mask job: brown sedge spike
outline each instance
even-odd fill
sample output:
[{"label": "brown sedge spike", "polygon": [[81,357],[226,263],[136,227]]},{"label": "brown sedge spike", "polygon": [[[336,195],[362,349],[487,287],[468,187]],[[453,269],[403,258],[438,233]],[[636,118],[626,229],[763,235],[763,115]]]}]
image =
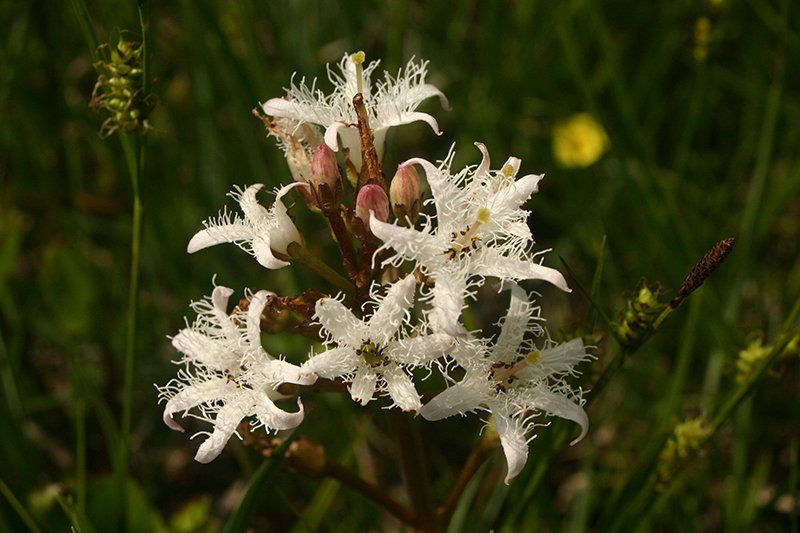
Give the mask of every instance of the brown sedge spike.
[{"label": "brown sedge spike", "polygon": [[685,279],[679,291],[678,296],[670,302],[670,307],[674,309],[692,292],[702,285],[702,284],[724,261],[731,250],[735,241],[735,238],[729,238],[719,242],[694,266],[689,274]]}]

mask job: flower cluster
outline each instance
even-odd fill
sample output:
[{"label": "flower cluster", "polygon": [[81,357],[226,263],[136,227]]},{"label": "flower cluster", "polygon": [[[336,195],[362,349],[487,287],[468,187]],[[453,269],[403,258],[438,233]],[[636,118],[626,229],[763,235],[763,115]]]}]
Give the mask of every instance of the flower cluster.
[{"label": "flower cluster", "polygon": [[[173,344],[184,356],[178,378],[158,390],[165,403],[164,420],[172,429],[182,429],[172,418],[175,413],[191,413],[214,426],[195,458],[204,463],[216,457],[244,418],[273,431],[297,427],[305,415],[300,397],[331,381],[344,382],[353,400],[364,405],[380,397],[384,406],[416,413],[431,421],[475,411],[490,412],[508,462],[507,484],[526,463],[530,436],[540,414],[556,415],[580,424],[580,440],[589,428],[581,392],[566,381],[577,374],[575,367],[590,358],[579,338],[560,345],[549,339],[538,309],[518,281],[543,280],[565,291],[570,290],[561,273],[542,264],[541,252],[536,252],[523,205],[536,190],[543,175],[520,175],[521,160],[511,157],[497,170],[492,169],[488,148],[477,142],[482,162],[458,171],[452,169],[454,150],[438,165],[416,157],[403,163],[388,184],[380,168],[386,129],[423,119],[439,134],[436,119],[415,109],[426,98],[438,95],[444,108],[448,102],[439,90],[425,82],[426,63],[409,62],[404,72],[373,85],[370,78],[378,63],[363,68],[360,56],[345,56],[339,64],[341,75],[328,71],[335,89],[329,96],[304,80],[291,86],[286,97],[269,100],[261,108],[274,118],[261,117],[283,146],[295,182],[278,189],[271,208],[261,206],[255,196],[264,185],[255,185],[230,193],[240,204],[242,217],[224,211],[189,241],[189,253],[224,242],[237,244],[270,270],[298,263],[327,279],[338,292],[323,288],[294,296],[257,291],[229,313],[226,304],[233,291],[217,285],[210,299],[192,304],[197,320],[173,338]],[[330,267],[335,261],[316,257],[304,247],[306,240],[289,215],[282,199],[295,189],[310,208],[325,218],[334,242],[340,247],[344,274]],[[462,321],[463,310],[476,300],[477,289],[490,280],[509,290],[510,303],[496,339],[481,338],[479,331],[469,331]],[[260,332],[290,331],[322,342],[324,349],[295,364],[270,355],[262,346]],[[448,387],[427,401],[418,393],[416,379],[439,374]],[[433,197],[423,201],[418,170],[423,170]],[[335,152],[341,151],[351,187],[344,184]],[[284,411],[275,404],[296,398],[297,411]]]}]

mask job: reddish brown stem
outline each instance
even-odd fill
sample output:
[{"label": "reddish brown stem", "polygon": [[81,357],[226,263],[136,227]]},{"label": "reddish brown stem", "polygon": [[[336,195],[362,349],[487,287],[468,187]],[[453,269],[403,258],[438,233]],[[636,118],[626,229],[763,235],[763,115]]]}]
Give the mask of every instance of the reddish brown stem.
[{"label": "reddish brown stem", "polygon": [[332,459],[327,458],[324,469],[324,475],[331,477],[356,490],[372,500],[385,509],[394,516],[405,523],[413,526],[415,522],[414,517],[409,509],[390,498],[381,488],[357,476]]},{"label": "reddish brown stem", "polygon": [[324,214],[334,235],[336,241],[341,251],[346,271],[351,280],[355,283],[358,275],[358,267],[356,253],[351,238],[340,210],[325,210]]},{"label": "reddish brown stem", "polygon": [[489,452],[493,447],[490,441],[484,438],[480,442],[473,450],[461,471],[459,476],[450,493],[446,502],[437,511],[441,523],[448,524],[451,518],[457,504],[467,485],[477,470],[486,458]]}]

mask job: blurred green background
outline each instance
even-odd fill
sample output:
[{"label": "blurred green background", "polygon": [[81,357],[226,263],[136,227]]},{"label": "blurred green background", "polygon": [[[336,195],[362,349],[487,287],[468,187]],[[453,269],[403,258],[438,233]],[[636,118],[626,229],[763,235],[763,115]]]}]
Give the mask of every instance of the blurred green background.
[{"label": "blurred green background", "polygon": [[[358,49],[393,74],[413,56],[430,60],[428,80],[446,93],[453,109],[445,114],[432,99],[421,107],[436,117],[445,134],[438,138],[422,123],[392,131],[385,169],[412,155],[438,161],[457,142],[456,167],[480,161],[473,141],[488,145],[496,169],[510,154],[522,158],[522,172],[547,174],[529,205],[532,230],[551,267],[563,256],[585,285],[590,283],[604,234],[608,237],[600,304],[611,314],[643,277],[675,291],[689,270],[716,241],[736,236],[737,245],[727,262],[625,366],[590,410],[590,435],[576,447],[565,449],[534,492],[523,492],[547,435],[532,441],[529,465],[512,487],[477,493],[475,506],[458,519],[464,531],[512,530],[796,531],[800,401],[797,354],[782,358],[676,483],[644,509],[625,499],[641,485],[639,465],[655,434],[688,417],[712,417],[735,388],[735,358],[759,334],[768,345],[800,293],[800,38],[798,5],[787,0],[492,2],[183,1],[150,5],[154,103],[141,196],[145,209],[131,461],[141,521],[131,530],[218,531],[261,458],[235,440],[210,466],[191,460],[198,444],[164,426],[154,384],[164,385],[177,372],[169,339],[191,316],[188,303],[210,293],[213,279],[236,290],[266,288],[288,296],[305,288],[298,270],[263,271],[246,255],[228,246],[187,256],[185,245],[206,219],[233,202],[224,196],[233,186],[264,182],[270,189],[291,179],[282,154],[250,110],[284,91],[294,71],[329,91],[324,65]],[[87,107],[97,76],[71,3],[0,0],[0,465],[0,531],[28,531],[27,515],[41,531],[67,531],[70,522],[53,497],[57,492],[77,499],[97,531],[117,531],[108,428],[121,409],[132,208],[130,180],[117,137],[99,138],[103,117]],[[251,522],[256,531],[402,531],[359,494],[280,469]],[[339,397],[316,400],[304,430],[355,470],[388,486],[398,483],[384,427],[359,407]],[[442,500],[482,426],[476,417],[421,424],[437,497]],[[582,169],[559,168],[552,151],[552,126],[578,112],[589,112],[606,130],[612,147],[598,162]],[[113,30],[139,31],[136,2],[87,2],[101,39],[107,42]],[[582,321],[590,304],[578,290],[569,296],[544,291],[540,301],[552,332]],[[619,348],[600,333],[588,381]],[[302,362],[308,348],[292,339],[276,339],[277,352]],[[498,452],[489,466],[503,473],[503,457]],[[75,493],[86,475],[86,494]]]}]

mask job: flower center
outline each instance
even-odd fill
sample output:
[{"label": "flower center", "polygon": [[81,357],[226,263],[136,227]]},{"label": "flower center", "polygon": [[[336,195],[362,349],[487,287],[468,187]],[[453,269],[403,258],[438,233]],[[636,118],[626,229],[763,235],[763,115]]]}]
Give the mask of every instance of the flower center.
[{"label": "flower center", "polygon": [[505,392],[506,388],[519,378],[515,374],[528,366],[537,364],[541,358],[541,351],[535,350],[526,357],[515,364],[499,362],[493,364],[491,370],[491,379],[496,382],[496,387],[498,392]]},{"label": "flower center", "polygon": [[474,249],[476,250],[481,238],[475,235],[480,226],[490,221],[490,212],[486,207],[479,209],[474,225],[467,225],[465,229],[459,232],[455,231],[451,233],[451,237],[452,241],[449,247],[444,252],[452,260],[457,258],[462,259],[470,255]]},{"label": "flower center", "polygon": [[381,347],[368,339],[361,347],[355,350],[356,355],[363,357],[365,362],[374,368],[388,363],[388,357],[382,356],[383,347]]}]

